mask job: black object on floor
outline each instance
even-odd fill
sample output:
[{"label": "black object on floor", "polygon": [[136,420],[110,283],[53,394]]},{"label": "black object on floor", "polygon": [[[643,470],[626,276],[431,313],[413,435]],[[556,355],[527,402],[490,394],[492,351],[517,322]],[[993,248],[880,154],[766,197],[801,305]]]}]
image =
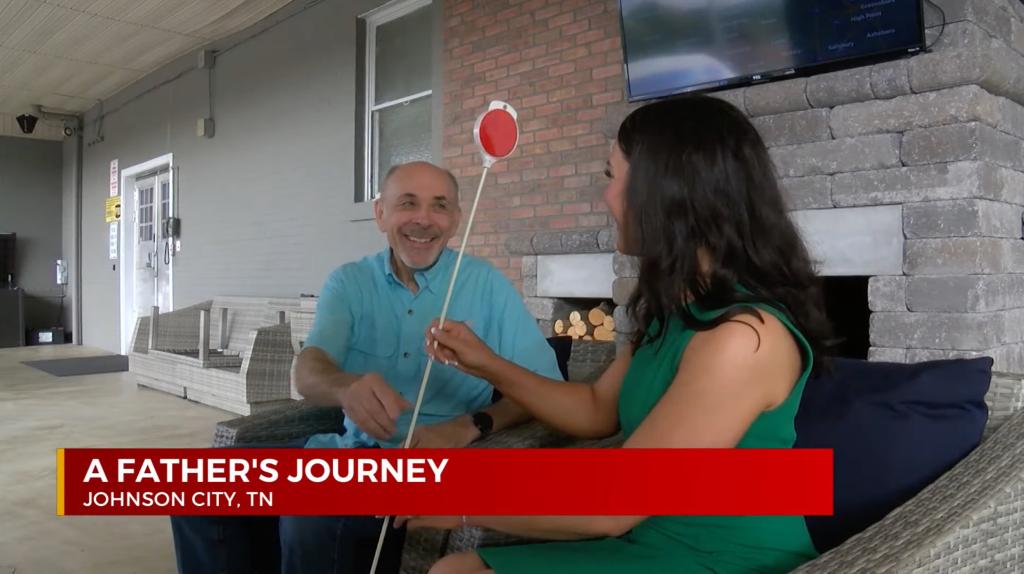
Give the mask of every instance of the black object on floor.
[{"label": "black object on floor", "polygon": [[50,360],[28,361],[22,363],[26,365],[59,377],[128,371],[128,357],[123,355],[107,355],[103,356],[84,357]]}]

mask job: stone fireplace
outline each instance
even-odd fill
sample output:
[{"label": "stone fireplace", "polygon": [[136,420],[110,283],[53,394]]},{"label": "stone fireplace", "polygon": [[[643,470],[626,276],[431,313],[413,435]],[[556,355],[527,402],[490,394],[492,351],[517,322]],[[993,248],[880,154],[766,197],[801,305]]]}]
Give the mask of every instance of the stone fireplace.
[{"label": "stone fireplace", "polygon": [[[561,232],[544,232],[514,236],[507,246],[510,254],[522,256],[523,291],[529,309],[538,321],[544,335],[555,334],[553,327],[555,320],[564,320],[571,311],[584,312],[603,303],[615,309],[613,287],[617,278],[613,265],[615,241],[612,229],[599,230],[577,230]],[[613,315],[616,321],[621,318]]]},{"label": "stone fireplace", "polygon": [[[546,336],[560,334],[553,327],[555,320],[564,320],[573,310],[585,314],[596,305],[605,304],[612,308],[617,343],[623,343],[633,328],[624,308],[637,285],[638,269],[634,258],[624,256],[614,251],[615,239],[613,230],[590,231],[547,232],[520,236],[517,245],[509,244],[514,253],[522,255],[523,290],[528,307]],[[835,349],[836,355],[854,358],[867,358],[869,354],[869,286],[876,280],[864,275],[838,275],[843,270],[866,272],[867,267],[857,269],[841,249],[823,254],[832,263],[821,267],[831,274],[825,277],[824,286],[826,308],[840,338]],[[868,241],[855,233],[846,237],[851,242]],[[802,230],[806,236],[813,228],[803,224]],[[868,232],[876,230],[868,224],[864,230]]]},{"label": "stone fireplace", "polygon": [[[979,0],[943,3],[949,20],[940,38],[934,21],[927,36],[934,45],[929,52],[910,58],[810,77],[759,85],[716,94],[747,112],[769,146],[791,213],[822,273],[849,298],[866,290],[867,354],[870,359],[903,362],[986,355],[994,357],[996,370],[1024,374],[1024,243],[1021,226],[1024,209],[1024,8],[1019,1]],[[551,321],[576,299],[614,301],[617,331],[629,326],[622,308],[636,284],[636,264],[614,251],[613,231],[604,229],[535,232],[511,236],[506,245],[510,256],[522,256],[523,290],[531,310],[549,334]]]}]

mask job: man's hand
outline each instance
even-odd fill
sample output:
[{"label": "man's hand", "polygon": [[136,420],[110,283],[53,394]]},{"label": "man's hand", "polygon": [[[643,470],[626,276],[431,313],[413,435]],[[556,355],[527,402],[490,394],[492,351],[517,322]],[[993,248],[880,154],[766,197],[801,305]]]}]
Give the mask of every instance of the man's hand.
[{"label": "man's hand", "polygon": [[341,402],[344,412],[358,427],[371,436],[379,440],[391,439],[397,431],[396,422],[401,412],[413,406],[397,392],[377,373],[369,373],[357,379],[341,391]]},{"label": "man's hand", "polygon": [[479,430],[473,425],[471,417],[464,415],[448,421],[432,425],[419,426],[415,429],[411,444],[411,448],[461,448],[467,446],[479,436]]}]

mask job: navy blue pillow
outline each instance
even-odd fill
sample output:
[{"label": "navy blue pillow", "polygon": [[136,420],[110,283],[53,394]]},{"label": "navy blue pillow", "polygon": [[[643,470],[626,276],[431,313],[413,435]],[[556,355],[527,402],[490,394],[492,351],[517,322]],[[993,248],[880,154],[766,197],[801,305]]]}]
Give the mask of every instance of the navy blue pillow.
[{"label": "navy blue pillow", "polygon": [[[555,336],[547,338],[549,344],[555,353],[558,367],[562,376],[563,380],[568,380],[568,365],[571,353],[573,339],[568,336]],[[491,404],[498,402],[504,396],[496,389],[492,389]]]},{"label": "navy blue pillow", "polygon": [[979,444],[988,418],[988,411],[984,399],[991,381],[992,358],[937,361],[914,364],[875,363],[848,359],[835,359],[831,373],[813,378],[807,382],[795,423],[798,448],[834,448],[834,516],[806,517],[806,523],[813,542],[819,552],[827,551],[874,523],[905,502],[956,464]]}]

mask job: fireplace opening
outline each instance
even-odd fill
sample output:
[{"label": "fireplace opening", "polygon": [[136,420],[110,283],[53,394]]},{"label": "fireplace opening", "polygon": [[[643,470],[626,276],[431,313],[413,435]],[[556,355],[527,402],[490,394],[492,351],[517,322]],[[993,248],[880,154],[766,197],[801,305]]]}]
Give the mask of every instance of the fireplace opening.
[{"label": "fireplace opening", "polygon": [[[868,277],[856,276],[823,277],[823,295],[826,313],[833,329],[833,341],[829,348],[832,356],[861,359],[867,359],[870,345],[869,334]],[[545,336],[570,336],[576,339],[591,341],[614,341],[616,333],[622,330],[616,328],[614,314],[616,306],[611,300],[582,298],[555,298],[550,314],[541,318],[540,324]]]},{"label": "fireplace opening", "polygon": [[587,341],[614,342],[616,331],[614,315],[615,305],[611,300],[582,298],[558,299],[548,323],[542,327],[547,336],[566,336]]},{"label": "fireplace opening", "polygon": [[[547,337],[565,336],[581,341],[608,342],[623,341],[622,334],[627,333],[630,328],[623,308],[617,307],[612,300],[600,298],[573,298],[535,297],[531,309],[543,334]],[[868,276],[828,276],[823,278],[823,294],[825,310],[833,331],[833,337],[828,346],[829,355],[839,357],[858,359],[867,359],[870,346],[870,310],[868,304]],[[621,318],[624,324],[617,324]]]},{"label": "fireplace opening", "polygon": [[831,323],[835,342],[830,348],[830,355],[843,358],[867,359],[870,345],[869,332],[870,311],[868,304],[868,277],[855,276],[851,277],[825,277],[823,282],[824,300],[827,315]]}]

